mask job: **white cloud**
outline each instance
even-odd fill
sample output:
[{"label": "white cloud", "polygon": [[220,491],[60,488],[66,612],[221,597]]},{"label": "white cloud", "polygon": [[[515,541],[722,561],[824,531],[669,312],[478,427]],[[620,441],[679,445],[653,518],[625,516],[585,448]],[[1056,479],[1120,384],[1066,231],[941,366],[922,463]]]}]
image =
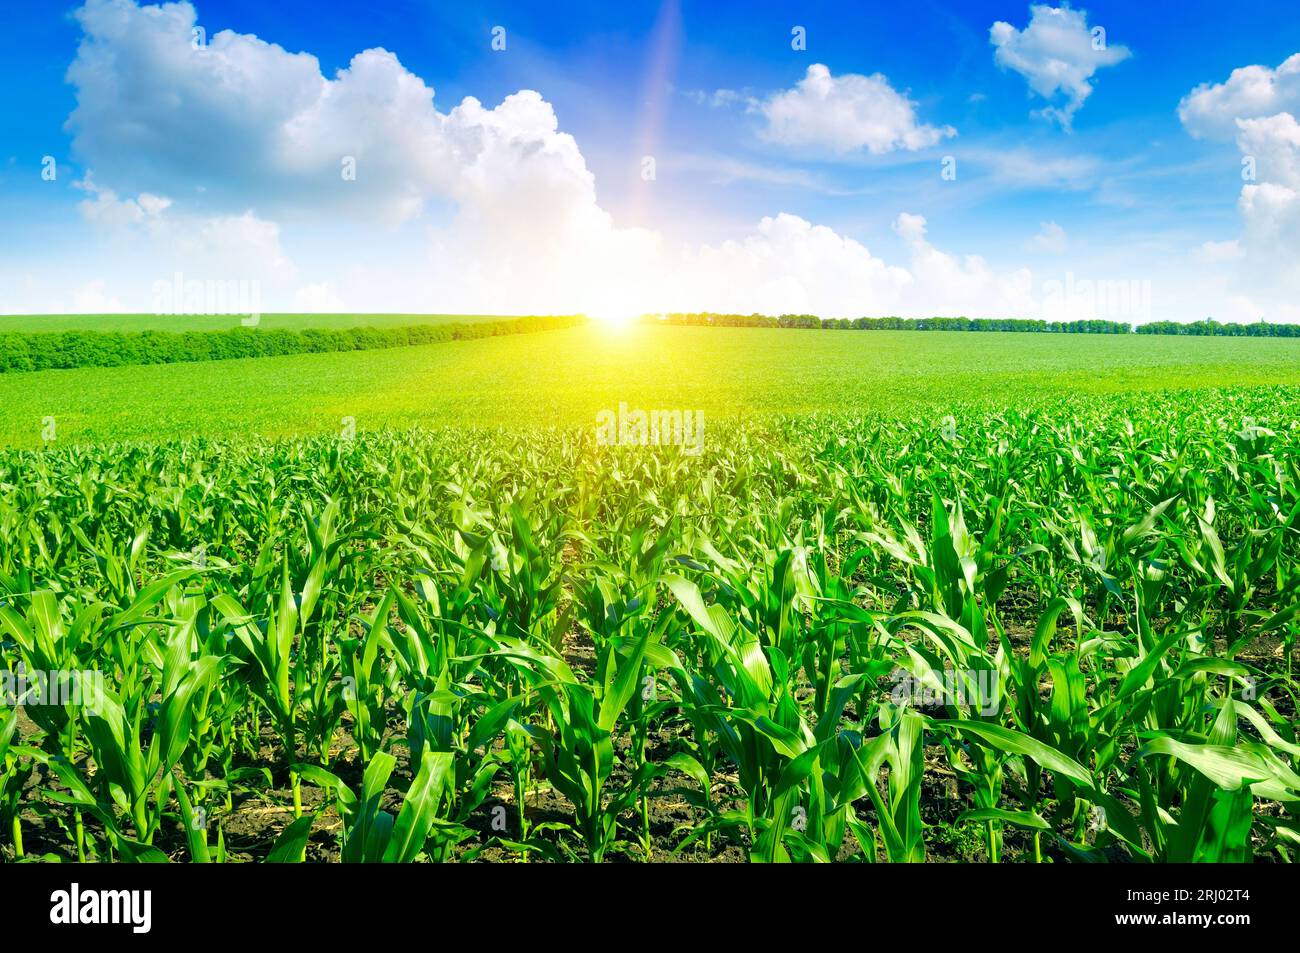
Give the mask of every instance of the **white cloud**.
[{"label": "white cloud", "polygon": [[[852,237],[788,213],[765,217],[744,237],[705,245],[678,244],[649,229],[620,227],[597,201],[595,180],[574,137],[561,131],[553,107],[537,92],[523,89],[490,108],[471,96],[444,113],[434,107],[433,91],[384,50],[363,51],[331,80],[321,75],[317,60],[250,36],[221,30],[203,51],[189,46],[195,11],[186,3],[140,8],[129,0],[91,0],[76,15],[86,34],[69,74],[79,103],[69,121],[77,152],[99,180],[82,212],[113,233],[114,250],[136,262],[128,278],[97,264],[121,299],[148,309],[147,288],[179,269],[189,278],[259,280],[266,311],[288,306],[311,311],[354,308],[462,313],[614,313],[662,310],[803,311],[826,315],[1032,314],[1027,271],[999,275],[979,256],[957,258],[930,245],[920,216],[900,216],[898,232],[907,239],[910,261],[891,265]],[[777,139],[838,150],[878,152],[930,146],[954,130],[918,124],[914,105],[880,76],[832,76],[816,65],[796,88],[771,97],[764,106]],[[347,241],[335,244],[314,234],[354,216]],[[289,257],[281,225],[311,252]],[[341,157],[356,157],[356,181],[340,177]],[[399,235],[388,224],[415,221]]]},{"label": "white cloud", "polygon": [[145,193],[129,199],[96,184],[90,172],[74,186],[94,196],[79,203],[79,211],[88,222],[105,231],[110,242],[155,257],[160,261],[202,262],[209,278],[235,278],[254,279],[292,277],[297,270],[282,249],[279,224],[260,218],[250,210],[237,215],[204,216],[174,211],[172,199]]},{"label": "white cloud", "polygon": [[794,88],[773,94],[757,107],[766,119],[764,138],[787,146],[826,149],[838,154],[865,151],[871,154],[881,154],[900,149],[916,150],[932,146],[957,132],[950,126],[936,127],[918,122],[914,101],[894,89],[883,75],[843,74],[836,78],[824,64],[813,64]]},{"label": "white cloud", "polygon": [[1235,240],[1227,241],[1206,241],[1195,251],[1195,257],[1199,262],[1210,265],[1239,260],[1243,254],[1240,242]]},{"label": "white cloud", "polygon": [[1120,63],[1131,55],[1126,46],[1096,43],[1087,22],[1087,12],[1064,6],[1056,8],[1045,5],[1030,5],[1030,24],[1022,31],[1003,21],[995,22],[990,29],[990,41],[995,48],[994,60],[1001,68],[1014,70],[1025,77],[1032,91],[1050,102],[1060,94],[1066,100],[1062,106],[1049,105],[1041,111],[1044,116],[1059,121],[1064,128],[1070,128],[1074,116],[1093,91],[1092,78],[1099,69]]},{"label": "white cloud", "polygon": [[1226,82],[1217,84],[1206,83],[1196,87],[1179,102],[1178,113],[1181,121],[1192,137],[1227,140],[1238,134],[1238,121],[1270,116],[1285,111],[1300,111],[1300,52],[1285,60],[1276,70],[1258,64],[1234,69]]},{"label": "white cloud", "polygon": [[1206,264],[1232,266],[1232,279],[1240,292],[1233,296],[1236,309],[1257,318],[1260,314],[1293,319],[1300,311],[1294,303],[1300,292],[1300,125],[1290,110],[1300,111],[1300,53],[1287,58],[1275,71],[1258,65],[1234,69],[1225,83],[1200,85],[1180,101],[1179,117],[1191,136],[1219,141],[1234,138],[1242,156],[1252,159],[1255,177],[1242,186],[1237,205],[1242,222],[1242,235],[1236,240],[1204,243],[1196,257]]},{"label": "white cloud", "polygon": [[[201,188],[211,203],[256,204],[277,210],[310,206],[325,214],[341,210],[365,217],[395,221],[415,215],[429,196],[445,187],[454,167],[441,117],[433,107],[433,92],[384,49],[365,50],[332,80],[322,77],[317,58],[227,30],[216,33],[202,50],[191,47],[196,12],[189,2],[140,7],[131,0],[90,0],[74,14],[84,34],[66,77],[76,90],[77,104],[67,123],[75,151],[107,182],[122,192],[164,190],[175,197]],[[343,166],[349,156],[356,164],[355,180],[344,179]]]},{"label": "white cloud", "polygon": [[1238,131],[1237,143],[1243,155],[1255,157],[1256,176],[1263,181],[1279,183],[1293,189],[1300,189],[1300,125],[1291,113],[1283,112],[1267,117],[1236,120]]},{"label": "white cloud", "polygon": [[208,262],[222,274],[253,277],[262,276],[273,279],[292,279],[298,270],[281,246],[281,229],[278,223],[262,219],[249,210],[237,215],[228,215],[173,222],[168,234],[177,255],[185,259]]},{"label": "white cloud", "polygon": [[695,104],[715,108],[724,108],[739,105],[754,105],[755,101],[751,95],[737,90],[725,88],[719,88],[710,93],[706,90],[691,90],[683,91],[683,94]]},{"label": "white cloud", "polygon": [[142,297],[158,282],[170,282],[178,272],[190,278],[205,281],[245,281],[277,285],[293,279],[298,271],[281,246],[280,226],[249,211],[234,215],[201,215],[175,209],[172,199],[144,192],[133,198],[119,196],[114,190],[98,185],[90,171],[73,185],[91,196],[77,204],[80,212],[117,254],[127,256],[131,267],[123,268],[119,262],[103,263],[98,276],[87,281],[82,290],[74,293],[72,304],[75,309],[94,313],[128,310],[119,299],[106,291],[111,280],[116,293],[136,302],[138,311],[153,307],[153,300]]},{"label": "white cloud", "polygon": [[904,241],[913,245],[924,242],[927,229],[927,222],[924,216],[905,212],[898,215],[894,223],[894,229]]},{"label": "white cloud", "polygon": [[1009,146],[1004,148],[984,148],[962,149],[963,162],[975,164],[1001,184],[1020,190],[1027,188],[1038,188],[1056,190],[1084,190],[1097,186],[1107,168],[1106,163],[1096,156],[1076,153],[1061,154],[1022,147]]},{"label": "white cloud", "polygon": [[89,194],[91,198],[85,199],[78,203],[79,210],[86,220],[96,224],[112,227],[122,227],[154,221],[172,204],[170,199],[143,192],[135,199],[121,199],[114,190],[101,187],[95,183],[92,173],[87,173],[82,179],[74,182],[74,187]]},{"label": "white cloud", "polygon": [[[1033,297],[1033,272],[1023,268],[1004,274],[996,273],[981,255],[969,255],[959,258],[937,248],[927,240],[927,220],[921,215],[902,213],[895,220],[894,229],[908,245],[911,253],[910,272],[919,292],[910,299],[907,314],[978,317],[1031,317],[1037,313],[1037,303]],[[922,306],[920,310],[913,310],[918,303]]]},{"label": "white cloud", "polygon": [[301,287],[295,291],[293,300],[295,312],[303,313],[335,313],[347,310],[344,302],[331,282],[326,281]]},{"label": "white cloud", "polygon": [[1067,245],[1067,237],[1064,229],[1054,221],[1040,223],[1040,232],[1028,241],[1028,246],[1031,250],[1057,254],[1064,252]]},{"label": "white cloud", "polygon": [[121,313],[127,310],[120,300],[106,293],[106,282],[102,279],[94,279],[72,293],[72,314],[104,314]]},{"label": "white cloud", "polygon": [[857,241],[789,213],[762,218],[755,232],[740,240],[705,246],[684,256],[674,305],[664,310],[715,310],[739,313],[817,313],[825,317],[883,313],[897,306],[914,279],[905,269],[887,264]]},{"label": "white cloud", "polygon": [[1237,282],[1244,296],[1256,302],[1259,312],[1277,314],[1279,309],[1288,309],[1294,314],[1300,314],[1296,303],[1300,293],[1300,191],[1279,183],[1262,182],[1243,186],[1237,205],[1243,224],[1243,232],[1237,243],[1240,253],[1235,260]]}]

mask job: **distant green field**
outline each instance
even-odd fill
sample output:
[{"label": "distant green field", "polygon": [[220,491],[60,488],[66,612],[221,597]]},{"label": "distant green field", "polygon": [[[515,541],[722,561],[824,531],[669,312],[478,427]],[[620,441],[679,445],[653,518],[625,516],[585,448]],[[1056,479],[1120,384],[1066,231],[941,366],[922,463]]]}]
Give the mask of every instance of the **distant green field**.
[{"label": "distant green field", "polygon": [[819,411],[849,411],[895,415],[925,405],[941,415],[972,407],[1009,407],[1041,397],[1227,386],[1300,384],[1300,340],[918,332],[846,332],[634,326],[623,329],[590,326],[567,330],[382,351],[301,355],[207,363],[47,371],[0,376],[0,445],[39,445],[43,419],[54,417],[59,441],[107,441],[253,433],[271,436],[337,431],[346,416],[361,430],[391,425],[453,426],[478,428],[591,425],[597,412],[626,402],[635,409],[701,409],[711,418]]},{"label": "distant green field", "polygon": [[[66,314],[62,315],[0,315],[0,333],[86,330],[109,331],[187,331],[220,330],[241,326],[241,314],[199,315],[145,314]],[[404,326],[453,322],[471,322],[500,320],[500,316],[480,315],[407,314],[376,313],[338,314],[293,314],[264,314],[260,316],[259,327],[293,329]]]}]

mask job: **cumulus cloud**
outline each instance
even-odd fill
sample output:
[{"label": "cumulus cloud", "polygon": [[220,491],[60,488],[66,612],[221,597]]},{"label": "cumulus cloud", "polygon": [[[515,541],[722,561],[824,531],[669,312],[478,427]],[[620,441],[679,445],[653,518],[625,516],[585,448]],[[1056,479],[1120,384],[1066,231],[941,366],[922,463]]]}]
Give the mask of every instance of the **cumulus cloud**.
[{"label": "cumulus cloud", "polygon": [[[120,299],[106,290],[111,277],[117,293],[137,302],[158,282],[172,282],[178,272],[192,280],[266,282],[272,288],[292,280],[298,271],[281,246],[280,226],[247,210],[239,214],[204,215],[175,209],[172,199],[146,192],[130,198],[98,184],[90,172],[73,185],[90,196],[79,203],[79,212],[119,254],[128,254],[135,266],[124,270],[118,263],[104,269],[110,277],[93,277],[73,297],[76,310],[106,313],[127,310]],[[136,308],[153,306],[151,302],[138,304]]]},{"label": "cumulus cloud", "polygon": [[1300,189],[1300,125],[1292,114],[1283,112],[1269,117],[1236,120],[1238,131],[1237,142],[1242,154],[1254,157],[1257,178],[1278,183],[1292,189]]},{"label": "cumulus cloud", "polygon": [[757,107],[767,121],[763,136],[772,141],[792,147],[826,149],[838,154],[865,151],[871,154],[882,154],[897,150],[916,150],[932,146],[957,132],[950,126],[936,127],[918,121],[916,104],[903,93],[896,91],[882,74],[833,76],[825,65],[813,64],[794,88],[771,95]]},{"label": "cumulus cloud", "polygon": [[132,198],[119,196],[113,190],[99,186],[89,173],[74,185],[93,196],[78,203],[80,212],[89,223],[107,231],[111,242],[135,244],[140,253],[178,261],[203,261],[210,271],[215,269],[232,278],[292,277],[296,269],[281,246],[279,225],[247,210],[237,215],[198,215],[174,211],[171,198],[144,193]]},{"label": "cumulus cloud", "polygon": [[172,203],[170,199],[143,192],[134,199],[121,199],[114,190],[99,186],[95,181],[92,173],[87,173],[83,178],[73,183],[74,187],[89,195],[78,204],[81,215],[90,222],[111,227],[124,227],[158,220],[161,215]]},{"label": "cumulus cloud", "polygon": [[[364,50],[332,78],[322,76],[317,58],[225,29],[212,36],[204,49],[191,48],[195,11],[187,2],[144,8],[129,0],[90,0],[75,14],[85,34],[68,75],[78,102],[68,122],[78,156],[93,170],[83,215],[135,242],[150,278],[167,278],[173,268],[199,278],[257,278],[269,305],[336,311],[344,306],[461,313],[616,313],[660,310],[807,311],[835,317],[878,313],[1031,314],[1027,272],[998,275],[978,256],[956,258],[930,244],[920,216],[899,217],[911,259],[891,265],[852,237],[786,212],[763,218],[743,237],[703,245],[673,242],[657,231],[619,226],[597,200],[596,184],[577,142],[560,127],[554,108],[536,91],[520,90],[491,107],[470,96],[443,112],[435,106],[434,91],[387,50]],[[911,101],[880,76],[835,76],[815,65],[801,83],[763,103],[773,137],[787,143],[875,153],[930,146],[955,131],[921,124]],[[377,235],[401,222],[411,225],[370,250],[320,241],[297,264],[282,246],[281,225],[307,243],[319,227],[351,219],[350,234]],[[347,158],[355,159],[355,180],[340,174]]]},{"label": "cumulus cloud", "polygon": [[1093,91],[1092,78],[1099,69],[1120,63],[1132,55],[1126,47],[1104,43],[1104,33],[1096,39],[1088,25],[1086,12],[1065,6],[1056,8],[1045,5],[1030,5],[1030,24],[1023,30],[1018,30],[1012,24],[1002,21],[995,22],[990,29],[990,42],[995,47],[994,60],[1001,68],[1013,70],[1025,77],[1031,90],[1045,100],[1064,98],[1063,106],[1049,105],[1040,112],[1043,116],[1059,121],[1066,130],[1071,127],[1074,116]]},{"label": "cumulus cloud", "polygon": [[997,273],[981,255],[969,255],[958,257],[937,248],[927,238],[928,224],[924,216],[902,212],[895,220],[894,229],[911,250],[910,273],[917,289],[924,289],[925,313],[952,316],[983,317],[1027,317],[1036,315],[1037,303],[1034,298],[1032,271],[1022,268],[1003,274]]},{"label": "cumulus cloud", "polygon": [[1056,254],[1063,252],[1067,245],[1067,237],[1064,229],[1054,221],[1040,223],[1040,230],[1028,243],[1028,247],[1032,250]]},{"label": "cumulus cloud", "polygon": [[167,237],[181,259],[211,261],[221,272],[237,275],[265,275],[269,277],[289,279],[297,275],[297,267],[284,252],[281,242],[281,228],[278,223],[262,219],[250,210],[237,215],[227,215],[173,222]]},{"label": "cumulus cloud", "polygon": [[1220,83],[1206,83],[1198,86],[1180,100],[1178,114],[1184,127],[1195,138],[1230,140],[1238,134],[1238,121],[1271,116],[1281,112],[1300,112],[1300,52],[1291,56],[1275,69],[1259,65],[1250,65],[1233,70],[1227,81]]},{"label": "cumulus cloud", "polygon": [[298,288],[294,294],[294,310],[303,313],[323,313],[340,312],[346,310],[346,306],[332,282],[327,281],[308,285]]},{"label": "cumulus cloud", "polygon": [[928,239],[925,216],[904,212],[892,224],[909,252],[906,263],[889,263],[853,238],[789,213],[763,218],[749,236],[689,251],[680,259],[671,260],[663,310],[711,310],[741,313],[815,313],[825,317],[897,314],[902,315],[1031,316],[1035,309],[1029,270],[1000,274],[978,255],[957,257],[934,246]]},{"label": "cumulus cloud", "polygon": [[106,282],[102,279],[96,279],[89,282],[84,286],[75,290],[72,295],[72,313],[81,314],[105,314],[122,313],[127,310],[121,301],[106,292]]},{"label": "cumulus cloud", "polygon": [[386,50],[374,49],[357,54],[333,79],[325,79],[314,55],[291,52],[253,36],[220,30],[199,50],[190,43],[197,13],[188,2],[139,7],[131,0],[90,0],[74,14],[84,33],[66,78],[76,89],[77,104],[67,123],[75,150],[103,179],[123,191],[161,190],[176,195],[201,189],[207,202],[254,203],[283,212],[309,206],[323,213],[337,211],[394,221],[414,216],[430,195],[445,189],[456,168],[444,117],[433,108],[433,91]]},{"label": "cumulus cloud", "polygon": [[1198,259],[1208,264],[1231,264],[1241,293],[1236,298],[1242,310],[1295,316],[1298,310],[1293,302],[1300,291],[1300,126],[1292,110],[1300,112],[1300,54],[1292,55],[1276,69],[1255,65],[1234,69],[1226,82],[1201,84],[1181,99],[1178,116],[1191,136],[1211,140],[1233,140],[1254,173],[1243,185],[1237,203],[1243,232],[1238,239],[1206,243],[1198,251]]},{"label": "cumulus cloud", "polygon": [[1239,244],[1243,251],[1240,264],[1241,285],[1252,295],[1277,297],[1288,302],[1293,311],[1297,310],[1295,302],[1300,292],[1300,191],[1281,184],[1265,182],[1243,186],[1237,205],[1245,227]]},{"label": "cumulus cloud", "polygon": [[[817,313],[827,316],[843,316],[885,312],[897,306],[914,281],[906,269],[886,264],[857,241],[792,214],[784,213],[761,219],[755,231],[743,239],[708,245],[686,255],[680,272],[681,284],[674,290],[681,307],[697,311],[691,300],[713,300],[710,309],[742,313]],[[717,275],[728,276],[725,285],[719,288]]]}]

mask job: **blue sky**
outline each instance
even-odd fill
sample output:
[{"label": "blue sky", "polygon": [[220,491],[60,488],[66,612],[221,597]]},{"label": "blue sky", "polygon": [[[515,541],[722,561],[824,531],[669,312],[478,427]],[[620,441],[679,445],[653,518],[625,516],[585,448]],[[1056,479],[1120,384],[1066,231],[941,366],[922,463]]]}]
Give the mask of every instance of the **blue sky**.
[{"label": "blue sky", "polygon": [[[838,314],[997,314],[1154,319],[1300,320],[1300,59],[1300,14],[1293,3],[1255,2],[1246,14],[1224,14],[1221,4],[823,3],[272,4],[213,0],[154,9],[128,0],[93,0],[85,6],[11,3],[0,45],[0,79],[10,92],[0,125],[0,311],[153,310],[158,282],[171,277],[256,281],[268,310],[568,311],[725,310]],[[1102,283],[1144,289],[1127,303],[1104,302]],[[201,49],[186,43],[194,24],[206,31]],[[354,179],[337,171],[351,156]]]}]

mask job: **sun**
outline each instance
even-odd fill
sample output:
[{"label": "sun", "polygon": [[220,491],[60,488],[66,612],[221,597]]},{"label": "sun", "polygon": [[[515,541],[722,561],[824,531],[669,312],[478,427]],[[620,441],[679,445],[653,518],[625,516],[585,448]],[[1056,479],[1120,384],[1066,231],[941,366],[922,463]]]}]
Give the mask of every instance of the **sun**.
[{"label": "sun", "polygon": [[631,314],[598,314],[591,316],[593,320],[602,326],[614,330],[620,331],[625,330],[632,324],[635,319]]},{"label": "sun", "polygon": [[629,302],[610,302],[592,310],[588,314],[592,321],[602,326],[615,330],[625,330],[640,319],[645,312]]}]

